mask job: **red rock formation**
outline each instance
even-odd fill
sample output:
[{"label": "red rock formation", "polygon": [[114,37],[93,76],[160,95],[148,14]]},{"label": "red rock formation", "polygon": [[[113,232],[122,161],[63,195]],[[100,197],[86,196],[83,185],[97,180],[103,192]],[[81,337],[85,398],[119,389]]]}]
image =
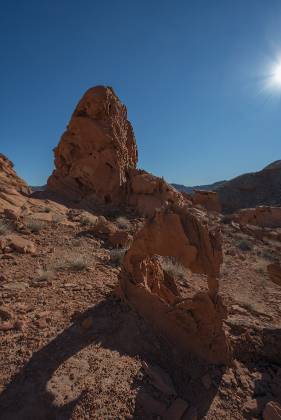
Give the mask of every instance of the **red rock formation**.
[{"label": "red rock formation", "polygon": [[213,191],[197,190],[195,190],[192,199],[194,205],[201,205],[209,211],[217,212],[221,212],[221,205],[219,199],[219,197],[217,193]]},{"label": "red rock formation", "polygon": [[167,203],[182,204],[188,201],[177,190],[167,183],[166,183],[164,179],[155,176],[142,170],[135,170],[130,170],[130,174],[127,187],[128,194],[127,199],[128,204],[136,210],[142,216],[150,217],[154,215],[156,209]]},{"label": "red rock formation", "polygon": [[[6,157],[0,153],[0,215],[4,214],[7,219],[16,221],[20,218],[29,214],[32,214],[34,218],[40,219],[44,216],[52,220],[52,216],[59,214],[66,214],[66,208],[60,204],[46,200],[38,200],[31,197],[31,191],[26,182],[19,177],[13,168],[13,163]],[[49,213],[47,214],[41,212],[48,207]]]},{"label": "red rock formation", "polygon": [[0,213],[4,212],[5,209],[15,210],[26,202],[27,198],[22,194],[29,194],[30,190],[28,186],[16,173],[13,167],[13,164],[7,157],[0,153]]},{"label": "red rock formation", "polygon": [[[124,257],[122,269],[120,276],[120,295],[157,329],[179,348],[186,351],[190,351],[213,363],[228,363],[231,356],[229,346],[222,325],[226,312],[218,293],[218,278],[222,257],[220,237],[217,230],[209,230],[201,212],[187,207],[167,206],[167,208],[157,212],[136,235],[130,248]],[[174,277],[166,273],[161,264],[160,256],[174,257],[185,267],[196,273],[207,274],[209,292],[202,291],[182,296],[179,291]]]},{"label": "red rock formation", "polygon": [[25,181],[20,178],[16,173],[14,169],[13,164],[6,156],[0,153],[0,191],[8,191],[12,189],[21,193],[28,194],[30,193],[30,190],[28,186]]},{"label": "red rock formation", "polygon": [[78,104],[72,116],[69,124],[58,145],[55,150],[55,170],[49,179],[47,187],[48,191],[56,192],[61,196],[66,196],[73,201],[83,204],[110,203],[114,205],[128,205],[144,216],[152,216],[156,208],[161,207],[165,202],[183,203],[184,199],[182,195],[162,179],[154,176],[144,171],[136,169],[137,159],[137,148],[132,128],[127,118],[127,112],[125,107],[120,101],[111,88],[99,86],[88,90]]},{"label": "red rock formation", "polygon": [[281,207],[258,206],[260,207],[241,210],[234,215],[233,219],[242,225],[250,224],[251,225],[255,225],[260,227],[264,227],[273,228],[281,227]]},{"label": "red rock formation", "polygon": [[136,167],[137,161],[137,148],[131,124],[127,119],[126,107],[122,104],[112,89],[108,87],[98,86],[87,91],[78,104],[72,116],[67,128],[55,150],[55,170],[48,180],[47,189],[79,200],[86,198],[101,202],[118,204],[123,201],[122,188],[127,181],[128,170]]}]

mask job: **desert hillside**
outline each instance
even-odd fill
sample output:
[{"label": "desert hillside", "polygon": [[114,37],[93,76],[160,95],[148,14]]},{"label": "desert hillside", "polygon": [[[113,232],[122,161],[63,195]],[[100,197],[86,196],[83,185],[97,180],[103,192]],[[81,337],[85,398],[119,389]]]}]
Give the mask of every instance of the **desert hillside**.
[{"label": "desert hillside", "polygon": [[280,161],[257,173],[244,175],[226,183],[214,191],[196,191],[193,196],[178,191],[163,179],[138,168],[138,149],[133,129],[127,117],[126,107],[110,87],[98,86],[88,90],[79,101],[55,150],[55,168],[43,190],[32,192],[14,170],[12,162],[5,155],[0,154],[0,392],[0,418],[4,420],[97,419],[230,420],[253,419],[275,420],[281,418],[281,250]]}]

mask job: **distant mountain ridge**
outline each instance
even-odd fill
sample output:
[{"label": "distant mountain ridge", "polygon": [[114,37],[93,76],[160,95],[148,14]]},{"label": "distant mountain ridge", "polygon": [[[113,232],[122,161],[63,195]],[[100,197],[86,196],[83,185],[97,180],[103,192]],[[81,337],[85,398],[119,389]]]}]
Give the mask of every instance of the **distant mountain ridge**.
[{"label": "distant mountain ridge", "polygon": [[281,160],[277,160],[264,167],[262,170],[255,172],[243,174],[228,181],[221,181],[211,184],[191,187],[178,184],[171,184],[180,191],[190,193],[194,190],[208,190],[217,192],[224,212],[230,213],[242,208],[250,208],[260,205],[281,206]]},{"label": "distant mountain ridge", "polygon": [[216,190],[225,183],[227,182],[226,180],[224,181],[218,181],[212,184],[201,185],[195,186],[184,186],[186,185],[172,183],[171,185],[175,187],[178,191],[182,192],[191,193],[195,190],[199,190],[214,191]]}]

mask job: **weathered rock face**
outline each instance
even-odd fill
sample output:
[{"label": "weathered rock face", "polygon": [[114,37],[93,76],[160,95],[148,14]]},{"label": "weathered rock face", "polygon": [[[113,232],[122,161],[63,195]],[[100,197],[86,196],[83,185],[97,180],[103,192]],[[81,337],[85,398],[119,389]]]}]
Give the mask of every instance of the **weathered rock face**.
[{"label": "weathered rock face", "polygon": [[192,199],[194,205],[201,205],[209,211],[216,212],[221,212],[221,206],[218,195],[216,192],[212,191],[199,190],[195,190]]},{"label": "weathered rock face", "polygon": [[241,210],[234,215],[234,220],[243,225],[248,224],[266,228],[274,228],[281,227],[281,207],[277,207],[259,206],[260,207],[245,209]]},{"label": "weathered rock face", "polygon": [[17,208],[25,203],[27,199],[23,194],[29,194],[30,190],[27,184],[18,176],[13,168],[13,164],[7,157],[0,153],[0,213],[4,212],[5,209],[10,209],[12,210]]},{"label": "weathered rock face", "polygon": [[161,178],[155,176],[142,170],[131,170],[127,186],[127,199],[128,205],[134,208],[142,216],[150,217],[154,215],[155,209],[159,208],[166,203],[182,204],[186,201],[182,195],[175,189]]},{"label": "weathered rock face", "polygon": [[131,124],[127,119],[127,112],[125,107],[120,101],[111,88],[99,86],[88,90],[78,104],[72,116],[69,124],[58,145],[55,149],[55,170],[48,180],[47,191],[57,193],[81,205],[106,204],[130,206],[140,214],[146,216],[152,216],[156,208],[160,207],[166,202],[181,203],[185,200],[182,195],[162,179],[141,170],[136,170],[137,158],[137,148]]},{"label": "weathered rock face", "polygon": [[16,173],[13,167],[13,163],[4,155],[0,153],[0,190],[3,191],[14,189],[14,190],[25,194],[29,194],[30,190],[28,186],[25,181],[20,178]]},{"label": "weathered rock face", "polygon": [[[26,182],[19,177],[13,168],[12,162],[0,152],[0,215],[4,215],[8,219],[15,221],[21,218],[32,214],[33,218],[39,219],[45,216],[44,221],[46,217],[51,220],[53,216],[65,214],[67,210],[65,207],[57,203],[47,200],[39,200],[35,199],[30,195],[31,191]],[[48,209],[48,213],[44,213],[46,209]]]},{"label": "weathered rock face", "polygon": [[122,200],[122,188],[127,180],[129,170],[136,167],[137,161],[137,148],[131,124],[127,119],[126,107],[122,104],[112,89],[108,87],[98,86],[87,91],[78,104],[71,118],[66,131],[62,136],[59,144],[55,149],[55,169],[48,181],[47,189],[77,200],[87,197],[102,202],[119,204]]},{"label": "weathered rock face", "polygon": [[[188,207],[169,206],[156,212],[154,217],[148,221],[135,237],[131,247],[125,255],[120,276],[120,289],[122,297],[141,314],[158,331],[166,337],[181,350],[190,351],[203,358],[213,363],[228,363],[231,357],[231,352],[222,325],[223,320],[226,315],[225,308],[218,293],[218,277],[222,260],[222,252],[219,232],[215,230],[209,230],[206,224],[202,212]],[[163,269],[159,256],[176,258],[178,262],[195,273],[207,274],[209,292],[200,291],[186,296],[180,294],[174,277]]]}]

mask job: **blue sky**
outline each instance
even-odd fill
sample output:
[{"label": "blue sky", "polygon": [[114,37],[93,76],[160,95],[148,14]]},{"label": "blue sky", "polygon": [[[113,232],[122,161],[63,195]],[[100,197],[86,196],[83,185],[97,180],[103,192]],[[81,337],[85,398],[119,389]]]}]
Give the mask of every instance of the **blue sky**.
[{"label": "blue sky", "polygon": [[32,185],[44,184],[53,167],[53,149],[58,142],[79,99],[87,88],[100,84],[111,85],[128,108],[128,114],[134,128],[139,150],[139,166],[170,181],[191,185],[227,179],[244,172],[258,170],[270,162],[281,158],[281,86],[271,89],[265,88],[265,79],[271,71],[272,63],[281,57],[281,0],[110,0],[106,2],[91,0],[22,0],[1,2],[0,20],[0,151],[13,160],[19,174]]}]

